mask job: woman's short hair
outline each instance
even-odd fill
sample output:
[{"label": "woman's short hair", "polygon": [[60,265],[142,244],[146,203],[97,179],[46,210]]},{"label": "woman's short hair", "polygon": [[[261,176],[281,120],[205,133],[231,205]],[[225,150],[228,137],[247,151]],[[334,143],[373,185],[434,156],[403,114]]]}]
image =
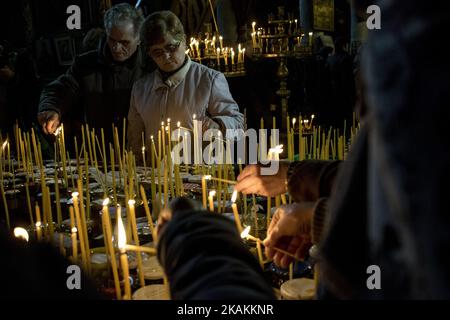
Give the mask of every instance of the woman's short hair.
[{"label": "woman's short hair", "polygon": [[141,31],[141,41],[147,51],[150,46],[160,43],[167,34],[169,34],[174,38],[179,41],[185,40],[184,28],[180,20],[173,12],[169,11],[158,11],[148,16],[145,20],[142,26]]},{"label": "woman's short hair", "polygon": [[107,10],[104,16],[104,24],[105,28],[108,33],[114,26],[118,26],[122,25],[127,22],[131,22],[133,25],[135,36],[139,36],[139,32],[142,25],[144,19],[141,12],[137,9],[131,5],[127,3],[121,3],[111,7],[111,8]]}]

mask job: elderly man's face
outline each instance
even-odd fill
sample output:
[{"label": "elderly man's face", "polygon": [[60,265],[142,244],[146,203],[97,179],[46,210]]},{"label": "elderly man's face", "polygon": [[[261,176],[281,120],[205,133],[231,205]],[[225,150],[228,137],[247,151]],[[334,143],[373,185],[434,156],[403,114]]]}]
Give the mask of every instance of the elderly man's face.
[{"label": "elderly man's face", "polygon": [[135,32],[133,24],[130,22],[128,22],[118,26],[113,26],[107,35],[108,45],[110,49],[112,56],[115,61],[122,62],[130,58],[135,52],[140,42],[138,34]]},{"label": "elderly man's face", "polygon": [[171,35],[167,34],[160,43],[153,45],[148,48],[148,53],[152,58],[161,70],[167,72],[171,72],[176,70],[181,67],[184,62],[185,58],[185,51],[186,49],[185,40],[181,41],[177,40]]}]

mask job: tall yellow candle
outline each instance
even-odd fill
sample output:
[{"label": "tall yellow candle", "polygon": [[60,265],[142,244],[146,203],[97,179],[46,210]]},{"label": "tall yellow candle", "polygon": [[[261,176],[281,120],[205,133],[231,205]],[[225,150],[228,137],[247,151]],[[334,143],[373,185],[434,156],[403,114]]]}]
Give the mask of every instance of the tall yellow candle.
[{"label": "tall yellow candle", "polygon": [[156,231],[154,228],[154,224],[152,216],[150,210],[145,192],[144,188],[141,184],[140,189],[140,191],[141,197],[143,201],[144,207],[148,221],[148,223],[151,233],[152,233],[153,241],[156,241]]},{"label": "tall yellow candle", "polygon": [[120,300],[121,298],[121,294],[120,279],[118,274],[118,270],[115,255],[115,251],[114,246],[112,242],[112,230],[108,207],[109,201],[107,197],[103,202],[102,216],[102,220],[105,227],[105,240],[109,245],[109,252],[113,275],[117,299]]},{"label": "tall yellow candle", "polygon": [[[135,214],[135,200],[131,199],[128,201],[129,217],[131,224],[131,228],[134,240],[137,246],[139,246],[140,245],[137,231],[137,226]],[[139,281],[141,286],[141,287],[145,286],[145,281],[143,272],[142,257],[140,253],[137,254]]]},{"label": "tall yellow candle", "polygon": [[131,300],[131,288],[129,278],[129,270],[128,259],[126,251],[126,234],[124,226],[122,220],[120,212],[120,205],[118,205],[117,221],[118,237],[118,245],[120,252],[120,259],[121,265],[124,284],[125,294],[123,298],[126,300]]},{"label": "tall yellow candle", "polygon": [[208,196],[209,202],[209,210],[212,212],[214,212],[214,202],[213,198],[216,193],[217,192],[213,190],[209,192],[209,198]]},{"label": "tall yellow candle", "polygon": [[231,200],[232,204],[232,208],[234,216],[235,223],[238,231],[240,233],[242,233],[243,230],[239,215],[239,214],[236,202],[237,195],[237,191],[234,191]]},{"label": "tall yellow candle", "polygon": [[79,193],[77,192],[73,192],[72,195],[73,204],[75,212],[75,215],[77,223],[77,228],[79,232],[79,235],[81,254],[85,270],[88,270],[88,259],[87,257],[88,253],[86,250],[85,241],[87,241],[87,239],[85,239],[84,228],[82,220],[80,213],[78,198]]},{"label": "tall yellow candle", "polygon": [[75,263],[77,262],[78,256],[78,252],[77,233],[76,222],[75,220],[73,206],[69,207],[70,221],[71,230],[72,250],[72,256]]},{"label": "tall yellow candle", "polygon": [[203,208],[205,209],[207,208],[207,204],[206,185],[207,184],[206,180],[210,180],[211,179],[211,175],[205,175],[203,176],[202,177],[202,200]]},{"label": "tall yellow candle", "polygon": [[72,248],[72,258],[75,263],[77,263],[78,258],[78,254],[77,237],[77,229],[78,228],[75,227],[71,228],[71,232]]}]

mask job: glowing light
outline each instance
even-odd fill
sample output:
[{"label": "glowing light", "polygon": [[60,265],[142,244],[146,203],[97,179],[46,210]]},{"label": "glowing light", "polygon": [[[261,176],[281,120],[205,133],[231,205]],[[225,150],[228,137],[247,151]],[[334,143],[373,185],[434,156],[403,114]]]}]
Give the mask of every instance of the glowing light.
[{"label": "glowing light", "polygon": [[16,238],[26,240],[24,241],[28,242],[29,238],[28,232],[23,228],[21,227],[16,227],[14,230],[14,235]]}]

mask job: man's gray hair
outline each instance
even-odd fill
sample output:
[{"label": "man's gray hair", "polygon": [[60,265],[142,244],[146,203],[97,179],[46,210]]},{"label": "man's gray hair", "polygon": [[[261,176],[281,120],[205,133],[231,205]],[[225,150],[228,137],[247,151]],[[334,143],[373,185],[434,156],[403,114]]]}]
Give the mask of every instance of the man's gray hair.
[{"label": "man's gray hair", "polygon": [[127,3],[121,3],[111,7],[111,8],[107,10],[104,16],[104,23],[105,29],[108,34],[112,27],[122,25],[127,22],[133,22],[134,32],[137,37],[139,36],[140,29],[144,19],[140,11],[131,5]]}]

